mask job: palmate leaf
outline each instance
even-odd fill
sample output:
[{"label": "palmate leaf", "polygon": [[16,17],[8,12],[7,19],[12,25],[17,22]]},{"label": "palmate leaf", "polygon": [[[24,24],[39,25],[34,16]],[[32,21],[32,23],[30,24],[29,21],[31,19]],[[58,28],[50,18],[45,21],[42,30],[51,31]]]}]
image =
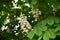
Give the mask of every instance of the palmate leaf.
[{"label": "palmate leaf", "polygon": [[56,35],[60,36],[60,32],[57,32]]},{"label": "palmate leaf", "polygon": [[40,26],[41,25],[45,26],[47,24],[47,20],[43,20],[40,22]]},{"label": "palmate leaf", "polygon": [[44,24],[44,21],[41,21],[37,23],[34,27],[36,27],[36,29],[38,29],[42,31],[46,31],[47,30],[47,26],[44,25],[46,25],[46,21]]},{"label": "palmate leaf", "polygon": [[[55,24],[59,24],[60,22],[59,22],[60,21],[59,18],[60,18],[59,14],[60,12],[59,11],[60,11],[60,0],[48,0],[46,1],[46,0],[25,0],[26,2],[23,2],[21,0],[18,0],[18,2],[17,3],[15,3],[17,5],[17,7],[21,7],[21,9],[11,9],[13,7],[13,3],[10,2],[13,2],[13,0],[0,0],[0,12],[2,12],[0,13],[1,16],[0,16],[0,28],[4,25],[4,26],[8,26],[10,30],[11,30],[12,32],[11,32],[11,35],[10,32],[9,33],[7,33],[3,31],[2,32],[0,32],[0,40],[10,40],[10,39],[14,39],[15,40],[16,39],[16,40],[19,40],[20,39],[20,40],[28,40],[28,39],[26,39],[26,37],[23,38],[23,36],[22,37],[20,33],[18,37],[17,36],[13,35],[15,33],[13,32],[14,30],[15,25],[20,24],[16,19],[17,17],[19,17],[20,13],[24,14],[25,16],[27,16],[27,19],[29,23],[31,23],[31,20],[34,20],[35,18],[34,19],[32,14],[31,15],[28,12],[30,12],[32,7],[38,9],[42,12],[42,15],[39,16],[42,16],[42,18],[38,18],[38,20],[41,19],[42,21],[38,21],[39,23],[36,23],[36,26],[33,27],[33,30],[30,31],[30,32],[28,33],[28,35],[27,35],[28,37],[31,40],[32,38],[33,40],[40,40],[43,37],[44,40],[49,40],[49,38],[54,39],[56,37],[56,35],[60,36],[59,34],[60,32],[59,31],[60,31],[60,25],[57,26],[55,26],[57,28],[55,29],[53,26],[52,28],[51,27],[48,28],[46,25],[48,24],[48,26],[52,26],[53,25],[54,26],[53,24],[55,23]],[[55,15],[52,13],[52,8],[51,5],[53,5],[53,7],[57,9],[57,11]],[[9,15],[10,23],[6,23],[5,20],[8,15],[8,14],[11,14]],[[28,8],[26,6],[24,6],[25,5],[25,3],[29,3],[30,4],[30,7]],[[34,35],[37,35],[40,38],[36,39],[36,37]],[[49,17],[48,15],[50,15],[50,16],[58,16],[58,17]],[[32,26],[35,25],[34,23],[32,23]],[[28,16],[31,16],[29,20]],[[43,20],[43,18],[46,19],[47,18],[47,20]],[[18,30],[20,30],[20,28],[17,30],[18,33]],[[55,29],[55,30],[52,30],[52,29]],[[55,34],[55,32],[58,32]],[[2,32],[4,32],[3,34]],[[28,2],[28,1],[30,1]],[[29,5],[27,4],[27,5]],[[48,4],[50,4],[48,5]],[[54,32],[54,31],[56,31]],[[34,37],[34,39],[33,38]],[[24,1],[24,0],[23,0]],[[58,9],[59,9],[59,10]],[[57,14],[58,13],[58,14]],[[29,15],[28,15],[29,14]],[[47,16],[46,16],[47,15]],[[47,17],[48,17],[48,18]],[[59,18],[58,18],[59,17]],[[50,28],[51,28],[51,29]],[[0,30],[1,31],[1,30]],[[6,31],[6,30],[5,30]],[[20,31],[19,31],[20,32]],[[43,32],[43,33],[42,32]],[[22,34],[23,35],[23,34]],[[43,35],[42,35],[43,34]],[[7,38],[8,37],[8,38]],[[17,38],[16,37],[17,37]]]},{"label": "palmate leaf", "polygon": [[36,27],[34,28],[34,32],[37,36],[41,36],[42,32],[39,28],[40,27]]},{"label": "palmate leaf", "polygon": [[47,31],[47,32],[49,36],[49,38],[53,39],[57,36],[56,35],[54,31],[50,29],[50,30]]},{"label": "palmate leaf", "polygon": [[60,25],[59,23],[57,27],[58,29],[59,31],[60,29]]},{"label": "palmate leaf", "polygon": [[41,24],[40,29],[42,31],[46,31],[47,30],[47,26],[42,26]]},{"label": "palmate leaf", "polygon": [[49,37],[47,31],[46,31],[43,36],[43,40],[49,40]]},{"label": "palmate leaf", "polygon": [[32,40],[36,40],[34,37]]},{"label": "palmate leaf", "polygon": [[55,17],[54,20],[55,23],[59,23],[59,18],[57,17]]},{"label": "palmate leaf", "polygon": [[32,39],[34,36],[34,30],[32,30],[28,33],[27,37],[30,39]]},{"label": "palmate leaf", "polygon": [[37,39],[40,40],[42,39],[42,35]]},{"label": "palmate leaf", "polygon": [[49,40],[49,38],[53,39],[56,38],[56,34],[53,30],[49,29],[51,30],[48,30],[44,33],[43,38],[45,40]]},{"label": "palmate leaf", "polygon": [[54,31],[57,32],[59,32],[60,30],[60,24],[58,24]]},{"label": "palmate leaf", "polygon": [[47,20],[48,25],[53,25],[54,23],[54,17],[48,17]]},{"label": "palmate leaf", "polygon": [[57,32],[59,29],[57,26],[54,31]]}]

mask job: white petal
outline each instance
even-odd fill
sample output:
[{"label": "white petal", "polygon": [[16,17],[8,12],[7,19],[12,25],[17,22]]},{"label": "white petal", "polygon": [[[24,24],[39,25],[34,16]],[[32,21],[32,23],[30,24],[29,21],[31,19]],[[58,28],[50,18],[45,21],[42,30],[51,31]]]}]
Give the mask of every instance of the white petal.
[{"label": "white petal", "polygon": [[29,3],[25,3],[25,7],[26,6],[30,7],[30,4]]}]

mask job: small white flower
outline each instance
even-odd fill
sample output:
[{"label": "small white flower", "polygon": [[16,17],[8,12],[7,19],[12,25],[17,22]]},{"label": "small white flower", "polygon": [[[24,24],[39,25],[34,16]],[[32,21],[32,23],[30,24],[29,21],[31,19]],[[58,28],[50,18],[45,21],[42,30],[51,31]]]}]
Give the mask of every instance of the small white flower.
[{"label": "small white flower", "polygon": [[4,5],[3,3],[3,7],[6,7],[5,3]]},{"label": "small white flower", "polygon": [[31,27],[28,27],[28,29],[31,29]]},{"label": "small white flower", "polygon": [[17,17],[17,20],[21,20],[21,18],[19,17]]},{"label": "small white flower", "polygon": [[16,15],[13,16],[16,17]]},{"label": "small white flower", "polygon": [[31,22],[33,23],[35,21],[32,20]]},{"label": "small white flower", "polygon": [[7,16],[6,18],[8,19],[10,17]]},{"label": "small white flower", "polygon": [[50,5],[50,3],[47,4]]},{"label": "small white flower", "polygon": [[35,21],[37,21],[37,18],[35,18]]},{"label": "small white flower", "polygon": [[5,26],[2,26],[1,29],[3,32],[5,30]]},{"label": "small white flower", "polygon": [[30,4],[29,3],[25,3],[25,7],[26,6],[30,7]]},{"label": "small white flower", "polygon": [[5,28],[5,31],[8,27],[7,25]]},{"label": "small white flower", "polygon": [[13,9],[20,9],[22,8],[18,6],[14,6],[14,7],[11,8]]},{"label": "small white flower", "polygon": [[30,17],[30,16],[31,15],[27,16]]},{"label": "small white flower", "polygon": [[23,28],[23,30],[26,30],[26,28]]},{"label": "small white flower", "polygon": [[18,1],[18,0],[14,0],[16,4]]},{"label": "small white flower", "polygon": [[16,37],[19,33],[15,33]]},{"label": "small white flower", "polygon": [[18,30],[19,25],[15,25],[14,29],[17,30]]},{"label": "small white flower", "polygon": [[31,14],[33,12],[31,11],[28,13]]},{"label": "small white flower", "polygon": [[51,7],[54,7],[52,4]]},{"label": "small white flower", "polygon": [[30,30],[25,30],[22,32],[26,32],[26,33]]},{"label": "small white flower", "polygon": [[25,0],[20,0],[23,2],[25,2]]},{"label": "small white flower", "polygon": [[15,33],[17,32],[15,31],[14,31]]},{"label": "small white flower", "polygon": [[26,23],[23,23],[23,25],[26,25]]},{"label": "small white flower", "polygon": [[41,11],[39,11],[39,15],[41,15]]},{"label": "small white flower", "polygon": [[21,25],[21,30],[25,28],[23,27],[26,25]]},{"label": "small white flower", "polygon": [[16,24],[15,27],[16,28],[20,27],[18,26],[20,25],[17,26]]},{"label": "small white flower", "polygon": [[12,2],[14,7],[18,6],[16,5],[18,4],[16,4],[13,2]]},{"label": "small white flower", "polygon": [[10,15],[8,12],[8,17]]},{"label": "small white flower", "polygon": [[10,19],[6,19],[6,22],[9,23],[10,21]]}]

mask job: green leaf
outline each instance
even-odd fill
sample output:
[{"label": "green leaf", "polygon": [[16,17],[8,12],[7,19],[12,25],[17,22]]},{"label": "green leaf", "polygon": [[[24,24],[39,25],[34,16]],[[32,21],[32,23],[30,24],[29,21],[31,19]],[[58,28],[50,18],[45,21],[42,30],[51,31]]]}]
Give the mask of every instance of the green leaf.
[{"label": "green leaf", "polygon": [[37,2],[36,0],[32,0],[31,2],[31,6],[35,6]]},{"label": "green leaf", "polygon": [[58,26],[57,29],[56,27],[54,31],[57,32],[59,30]]},{"label": "green leaf", "polygon": [[42,20],[40,23],[40,25],[44,25],[44,27],[47,23],[47,20]]},{"label": "green leaf", "polygon": [[44,25],[39,22],[33,27],[38,27],[40,29],[38,30],[45,31],[47,30],[47,25],[46,27],[44,23]]},{"label": "green leaf", "polygon": [[60,36],[60,32],[57,32],[56,35]]},{"label": "green leaf", "polygon": [[47,30],[47,26],[42,26],[41,24],[40,29],[42,31],[46,31]]},{"label": "green leaf", "polygon": [[48,17],[47,22],[49,25],[53,25],[54,23],[54,18],[49,18]]},{"label": "green leaf", "polygon": [[40,40],[42,39],[42,36],[41,36],[37,39]]},{"label": "green leaf", "polygon": [[39,28],[40,27],[35,27],[34,29],[34,33],[38,36],[39,36],[43,33],[42,32]]},{"label": "green leaf", "polygon": [[60,29],[60,25],[59,23],[57,27],[58,29],[59,31]]},{"label": "green leaf", "polygon": [[49,40],[49,37],[47,31],[46,31],[43,36],[43,40]]},{"label": "green leaf", "polygon": [[28,33],[27,37],[31,39],[34,37],[34,31],[32,30]]},{"label": "green leaf", "polygon": [[48,29],[48,33],[49,37],[50,38],[54,39],[56,36],[56,35],[54,31],[50,29],[49,31]]},{"label": "green leaf", "polygon": [[54,20],[55,23],[59,23],[59,18],[55,17]]}]

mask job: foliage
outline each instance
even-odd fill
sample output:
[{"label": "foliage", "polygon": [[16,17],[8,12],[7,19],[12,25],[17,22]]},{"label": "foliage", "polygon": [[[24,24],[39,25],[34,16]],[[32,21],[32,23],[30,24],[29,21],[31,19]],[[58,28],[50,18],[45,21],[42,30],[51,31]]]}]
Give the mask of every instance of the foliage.
[{"label": "foliage", "polygon": [[[0,40],[47,40],[54,39],[59,36],[60,36],[60,14],[59,16],[60,10],[60,0],[0,0]],[[25,23],[22,24],[23,20]],[[21,19],[23,19],[22,23],[21,20]],[[25,26],[24,28],[22,27]]]}]

